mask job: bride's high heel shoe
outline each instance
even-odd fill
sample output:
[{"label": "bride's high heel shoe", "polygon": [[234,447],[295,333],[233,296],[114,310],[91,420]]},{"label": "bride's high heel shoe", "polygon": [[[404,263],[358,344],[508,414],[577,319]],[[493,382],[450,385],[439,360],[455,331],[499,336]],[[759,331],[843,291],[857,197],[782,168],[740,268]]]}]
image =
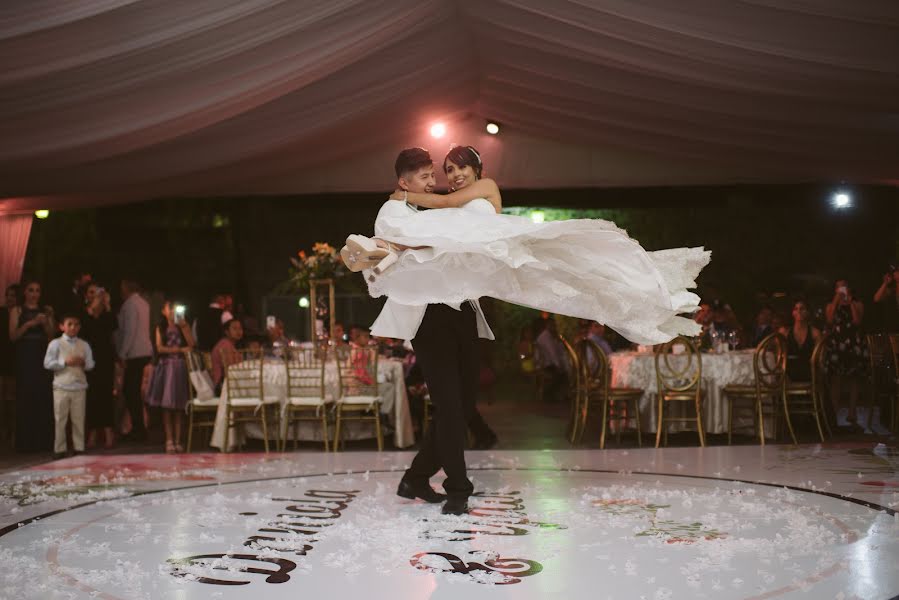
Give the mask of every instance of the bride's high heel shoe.
[{"label": "bride's high heel shoe", "polygon": [[369,281],[374,282],[377,276],[383,274],[384,271],[397,262],[398,256],[391,244],[390,253],[386,256],[372,268],[372,274],[369,275]]},{"label": "bride's high heel shoe", "polygon": [[[351,272],[358,272],[368,268],[380,268],[384,269],[397,259],[392,247],[386,248],[380,247],[373,239],[354,234],[349,236],[346,241],[346,245],[342,248],[340,253],[345,265]],[[385,260],[389,259],[393,255],[393,260],[389,264],[382,266]]]}]

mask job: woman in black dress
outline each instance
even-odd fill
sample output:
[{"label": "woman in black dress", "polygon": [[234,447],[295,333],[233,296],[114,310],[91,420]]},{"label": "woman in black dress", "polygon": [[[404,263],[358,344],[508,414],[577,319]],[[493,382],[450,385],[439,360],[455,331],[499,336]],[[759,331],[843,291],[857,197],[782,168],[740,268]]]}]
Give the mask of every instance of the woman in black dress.
[{"label": "woman in black dress", "polygon": [[86,428],[88,432],[87,448],[94,447],[98,441],[98,436],[103,435],[105,448],[112,448],[114,444],[114,400],[113,396],[115,351],[113,343],[113,333],[116,327],[116,320],[111,313],[109,293],[93,282],[85,289],[85,309],[81,321],[80,337],[90,345],[95,362],[94,369],[87,372],[88,386],[86,404]]},{"label": "woman in black dress", "polygon": [[799,300],[794,303],[792,312],[793,322],[791,327],[782,329],[781,333],[787,337],[787,361],[786,374],[790,382],[811,382],[811,358],[815,345],[820,338],[821,332],[811,325],[808,307],[805,301]]},{"label": "woman in black dress", "polygon": [[51,373],[44,369],[43,362],[49,340],[56,334],[52,307],[40,305],[41,285],[35,281],[27,281],[22,287],[21,303],[9,312],[10,339],[15,345],[16,377],[16,449],[21,452],[51,450],[54,434],[54,421]]}]

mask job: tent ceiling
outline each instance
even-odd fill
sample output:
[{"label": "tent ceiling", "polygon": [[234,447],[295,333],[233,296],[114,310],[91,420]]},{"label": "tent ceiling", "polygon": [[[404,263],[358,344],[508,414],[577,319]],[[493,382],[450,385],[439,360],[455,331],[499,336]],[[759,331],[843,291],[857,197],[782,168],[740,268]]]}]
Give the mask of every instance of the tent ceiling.
[{"label": "tent ceiling", "polygon": [[[193,0],[84,0],[70,4],[47,0],[15,0],[0,4],[0,199],[0,211],[119,202],[164,195],[291,194],[389,189],[395,152],[409,144],[430,147],[438,162],[451,142],[475,144],[483,151],[488,171],[506,188],[541,188],[847,180],[895,184],[899,179],[899,5],[893,0],[682,0]],[[438,118],[449,123],[449,134],[439,141],[426,136],[427,124]],[[482,132],[487,117],[503,123],[501,135],[493,139]]]}]

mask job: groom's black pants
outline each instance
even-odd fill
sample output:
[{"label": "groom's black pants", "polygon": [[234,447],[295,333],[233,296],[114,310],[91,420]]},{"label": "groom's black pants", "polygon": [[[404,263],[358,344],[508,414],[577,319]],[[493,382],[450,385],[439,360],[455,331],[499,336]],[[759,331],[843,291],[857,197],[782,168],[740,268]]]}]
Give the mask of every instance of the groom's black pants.
[{"label": "groom's black pants", "polygon": [[467,477],[464,450],[467,437],[467,423],[474,413],[479,381],[478,333],[475,312],[470,302],[464,302],[460,312],[444,304],[428,304],[425,315],[412,344],[434,407],[433,425],[421,443],[420,449],[404,476],[405,481],[424,483],[442,468],[447,476],[443,486],[447,495],[468,497],[473,492],[473,485]]}]

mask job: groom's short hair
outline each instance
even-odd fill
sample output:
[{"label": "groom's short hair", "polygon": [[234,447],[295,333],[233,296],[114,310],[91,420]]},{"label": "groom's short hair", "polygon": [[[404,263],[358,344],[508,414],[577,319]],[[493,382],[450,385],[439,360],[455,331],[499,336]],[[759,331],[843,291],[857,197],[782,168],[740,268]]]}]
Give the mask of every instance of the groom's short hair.
[{"label": "groom's short hair", "polygon": [[397,178],[409,173],[413,173],[434,163],[427,149],[417,147],[404,149],[400,152],[395,163],[395,170]]}]

